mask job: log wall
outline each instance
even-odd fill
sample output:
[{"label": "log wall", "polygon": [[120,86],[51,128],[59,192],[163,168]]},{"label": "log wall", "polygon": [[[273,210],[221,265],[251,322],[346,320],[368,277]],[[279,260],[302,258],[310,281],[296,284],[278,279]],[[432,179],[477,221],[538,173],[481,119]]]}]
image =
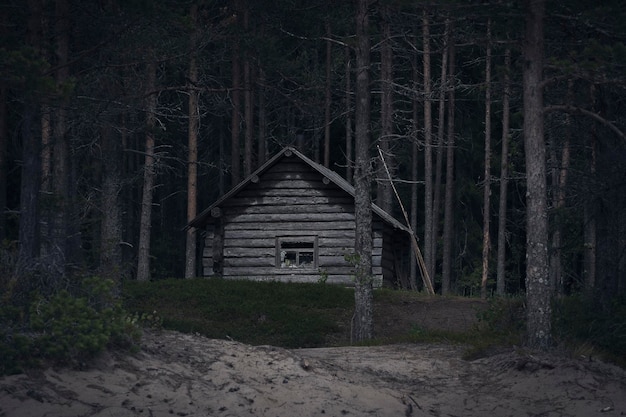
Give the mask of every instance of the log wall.
[{"label": "log wall", "polygon": [[[353,198],[331,182],[323,181],[324,177],[298,158],[284,160],[270,168],[255,181],[250,183],[239,192],[227,200],[215,212],[223,227],[208,226],[203,257],[204,275],[211,276],[219,273],[226,278],[264,280],[286,280],[296,282],[316,282],[325,277],[327,283],[353,285],[353,267],[344,257],[354,252],[355,227]],[[281,268],[277,263],[277,237],[317,237],[317,265],[313,268]],[[375,286],[382,285],[383,276],[393,273],[383,255],[384,226],[381,220],[374,216],[373,231],[374,242],[372,263]],[[223,250],[221,262],[216,262],[220,244]]]}]

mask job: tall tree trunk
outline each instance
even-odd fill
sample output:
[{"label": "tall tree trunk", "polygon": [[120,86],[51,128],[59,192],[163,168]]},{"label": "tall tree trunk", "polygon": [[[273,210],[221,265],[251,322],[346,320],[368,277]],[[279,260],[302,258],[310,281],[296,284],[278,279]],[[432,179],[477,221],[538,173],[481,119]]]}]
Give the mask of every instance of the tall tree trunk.
[{"label": "tall tree trunk", "polygon": [[424,258],[427,271],[433,285],[434,269],[434,257],[432,251],[434,238],[432,233],[433,219],[433,171],[432,148],[432,112],[431,81],[430,33],[430,26],[428,14],[428,10],[424,8],[422,19],[423,53],[424,117],[424,181],[425,185],[424,198]]},{"label": "tall tree trunk", "polygon": [[[9,137],[8,108],[7,104],[8,98],[8,88],[5,81],[0,80],[0,248],[2,248],[7,237],[7,206],[8,202],[7,198],[8,164],[8,143]],[[7,12],[0,12],[0,36],[3,37],[7,34],[7,23],[10,17]]]},{"label": "tall tree trunk", "polygon": [[241,103],[241,79],[240,52],[239,42],[236,40],[233,46],[232,55],[232,105],[231,128],[231,188],[238,184],[241,179],[240,173],[241,169],[240,160],[240,139],[241,119],[240,115]]},{"label": "tall tree trunk", "polygon": [[[596,255],[597,242],[596,201],[591,192],[584,201],[583,221],[584,247],[583,263],[584,261],[584,270],[585,290],[591,294],[596,286],[596,278],[597,268],[596,264],[597,254]],[[590,139],[590,145],[589,143],[590,152],[587,152],[587,165],[592,184],[596,179],[597,143],[597,135],[595,126],[594,125]],[[595,85],[592,84],[590,88],[590,101],[595,108],[596,101],[596,92]]]},{"label": "tall tree trunk", "polygon": [[331,103],[332,94],[331,96],[332,80],[331,76],[332,56],[332,45],[331,38],[332,34],[329,19],[326,22],[326,52],[325,81],[324,128],[324,166],[329,168],[330,162],[330,138],[331,132],[330,128],[331,120]]},{"label": "tall tree trunk", "polygon": [[143,182],[138,255],[137,280],[142,281],[149,281],[151,276],[150,269],[150,247],[151,235],[152,207],[155,177],[156,177],[156,160],[155,147],[156,111],[157,99],[154,92],[156,87],[156,62],[153,60],[147,63],[146,70],[146,91],[147,95],[145,104],[146,124],[145,151],[145,160],[143,174],[144,175]]},{"label": "tall tree trunk", "polygon": [[[38,211],[41,180],[41,144],[35,133],[35,120],[38,109],[34,91],[26,91],[24,99],[20,133],[22,141],[22,157],[20,195],[20,209],[18,243],[18,257],[15,274],[19,277],[35,264],[34,260],[39,254],[39,218]],[[41,47],[42,0],[28,0],[29,14],[27,24],[26,42],[30,47],[39,52]]]},{"label": "tall tree trunk", "polygon": [[511,49],[507,46],[505,53],[504,88],[502,102],[503,111],[502,122],[502,139],[501,162],[500,189],[498,219],[498,239],[497,262],[497,294],[504,297],[506,290],[506,272],[505,268],[506,258],[506,234],[507,212],[508,178],[508,171],[509,165],[508,161],[510,126],[510,105],[511,83],[510,77],[511,63]]},{"label": "tall tree trunk", "polygon": [[40,256],[45,257],[49,256],[52,229],[53,223],[52,219],[54,210],[52,202],[54,200],[52,182],[52,154],[53,140],[51,116],[52,112],[50,105],[44,102],[41,106],[40,128],[41,134],[41,182],[40,197],[43,203],[40,212],[40,232],[42,244],[40,250]]},{"label": "tall tree trunk", "polygon": [[0,245],[4,242],[7,237],[6,229],[7,223],[6,219],[7,199],[7,166],[8,132],[8,127],[7,118],[8,114],[7,109],[7,89],[2,81],[0,83]]},{"label": "tall tree trunk", "polygon": [[[444,201],[443,242],[442,267],[442,295],[446,295],[450,292],[451,286],[453,242],[454,218],[454,163],[455,141],[455,87],[450,87],[448,94],[448,111],[447,128],[446,161],[445,196]],[[455,45],[454,38],[451,34],[448,50],[449,56],[449,83],[453,85],[453,81],[456,76],[455,61]],[[449,29],[452,34],[452,23]]]},{"label": "tall tree trunk", "polygon": [[483,218],[483,239],[482,262],[481,293],[481,298],[486,300],[487,294],[487,287],[489,272],[490,234],[490,210],[491,176],[490,170],[491,162],[491,21],[489,17],[487,25],[487,44],[485,75],[485,134],[484,167]]},{"label": "tall tree trunk", "polygon": [[[417,234],[418,208],[418,167],[419,145],[418,135],[419,123],[419,102],[416,96],[412,100],[412,125],[411,127],[412,137],[411,176],[411,204],[410,213],[411,225],[415,234]],[[412,289],[417,290],[417,274],[418,270],[417,265],[418,260],[416,255],[412,255],[410,263],[410,285]],[[419,73],[417,59],[417,53],[411,53],[412,73],[412,77],[414,88],[417,92],[419,84]]]},{"label": "tall tree trunk", "polygon": [[[571,124],[571,118],[570,114],[565,114],[564,139],[560,161],[557,155],[556,143],[551,147],[551,151],[553,164],[552,180],[553,188],[553,206],[555,207],[554,226],[552,236],[552,254],[550,257],[550,265],[551,285],[553,289],[558,297],[563,296],[565,288],[564,285],[562,266],[562,227],[563,211],[565,208],[566,189],[569,166],[570,162]],[[568,86],[567,100],[569,106],[573,106],[573,83],[570,79]]]},{"label": "tall tree trunk", "polygon": [[[199,111],[198,104],[198,93],[195,87],[198,82],[197,47],[198,35],[198,7],[197,3],[192,3],[190,13],[192,28],[192,32],[190,36],[190,46],[189,79],[190,86],[188,104],[188,152],[187,187],[187,221],[189,222],[195,218],[197,213],[198,142]],[[196,276],[196,263],[197,243],[196,228],[188,228],[186,232],[186,243],[185,270],[184,274],[185,278],[192,278]]]},{"label": "tall tree trunk", "polygon": [[[446,17],[444,33],[444,45],[442,53],[440,84],[438,114],[435,172],[435,178],[433,202],[433,218],[432,235],[433,235],[431,251],[434,265],[437,258],[437,246],[439,234],[439,228],[441,208],[441,193],[442,179],[444,142],[446,126],[445,121],[445,106],[447,87],[448,48],[450,37],[450,19]],[[436,269],[433,265],[433,273]]]},{"label": "tall tree trunk", "polygon": [[121,162],[123,157],[120,144],[121,140],[116,135],[111,125],[112,120],[107,120],[101,130],[101,146],[103,158],[103,172],[101,206],[102,213],[100,245],[100,275],[104,278],[108,278],[120,284],[123,273],[122,266],[122,251],[120,245],[123,239],[122,211],[120,197],[122,189],[122,166]]},{"label": "tall tree trunk", "polygon": [[[385,158],[393,180],[395,172],[395,159],[390,151],[391,148],[390,143],[393,132],[393,93],[392,89],[393,77],[393,54],[391,40],[391,30],[390,13],[387,6],[382,6],[381,11],[381,30],[383,38],[381,44],[381,61],[380,65],[381,89],[381,132],[379,140],[379,146]],[[377,188],[377,204],[387,212],[391,212],[393,207],[392,190],[391,180],[386,177],[382,161],[379,161]]]},{"label": "tall tree trunk", "polygon": [[351,98],[352,92],[351,80],[352,76],[351,65],[351,50],[350,46],[345,46],[344,50],[345,52],[345,87],[346,91],[345,96],[345,118],[346,152],[346,178],[349,183],[353,183],[353,140],[352,117],[352,102]]},{"label": "tall tree trunk", "polygon": [[[53,153],[52,176],[53,198],[55,203],[52,218],[52,230],[49,243],[49,265],[59,277],[65,275],[67,263],[69,259],[69,234],[70,189],[69,140],[67,134],[67,99],[61,96],[58,106],[53,112],[54,125],[53,130]],[[56,86],[60,95],[65,88],[65,84],[69,81],[69,70],[68,66],[69,54],[69,5],[67,0],[56,0],[56,20],[55,31],[57,68],[56,77]]]},{"label": "tall tree trunk", "polygon": [[258,143],[258,165],[260,166],[266,162],[268,158],[267,127],[267,114],[265,96],[265,75],[263,69],[259,69],[258,89],[258,130],[259,134]]},{"label": "tall tree trunk", "polygon": [[543,23],[545,11],[545,0],[526,0],[526,25],[523,49],[524,62],[523,81],[524,121],[523,120],[527,190],[527,245],[526,252],[527,344],[533,348],[546,349],[551,345],[551,294],[548,263],[548,223],[547,200],[546,159],[544,132],[542,72],[544,52],[544,40]]},{"label": "tall tree trunk", "polygon": [[355,266],[355,313],[353,323],[353,337],[357,342],[372,338],[373,304],[372,265],[372,218],[370,188],[370,160],[369,156],[370,134],[370,79],[369,75],[370,59],[369,20],[368,4],[370,0],[358,0],[356,19],[356,96],[355,119],[355,150],[356,162],[354,179],[355,185],[355,215],[356,219],[355,248],[357,262]]},{"label": "tall tree trunk", "polygon": [[[252,65],[250,57],[250,52],[247,48],[244,53],[244,110],[245,124],[244,147],[244,177],[248,177],[253,172],[253,153],[254,131],[254,117],[253,113],[254,107],[252,73]],[[250,29],[249,18],[250,11],[247,4],[244,10],[243,18],[244,24],[244,30],[248,33]]]}]

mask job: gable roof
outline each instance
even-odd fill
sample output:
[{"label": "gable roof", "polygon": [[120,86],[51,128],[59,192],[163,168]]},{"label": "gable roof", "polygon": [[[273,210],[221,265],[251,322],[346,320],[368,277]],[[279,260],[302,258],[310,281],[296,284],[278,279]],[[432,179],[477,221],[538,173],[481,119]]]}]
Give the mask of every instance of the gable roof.
[{"label": "gable roof", "polygon": [[[193,227],[203,227],[207,222],[211,215],[212,209],[219,206],[224,202],[238,193],[252,182],[256,178],[261,175],[276,164],[285,157],[294,155],[304,162],[316,171],[354,198],[355,196],[355,188],[337,173],[326,167],[317,163],[310,159],[293,147],[285,147],[255,171],[199,214],[193,220],[189,222],[186,228]],[[412,234],[411,230],[393,217],[376,204],[372,204],[372,211],[387,223],[396,229]]]}]

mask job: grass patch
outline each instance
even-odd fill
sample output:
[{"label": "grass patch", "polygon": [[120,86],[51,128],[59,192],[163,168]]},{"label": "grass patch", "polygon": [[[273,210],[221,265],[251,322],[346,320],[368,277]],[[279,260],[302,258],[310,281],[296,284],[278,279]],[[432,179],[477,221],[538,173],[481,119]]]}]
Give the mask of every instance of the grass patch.
[{"label": "grass patch", "polygon": [[260,282],[218,279],[172,280],[150,282],[127,282],[124,286],[124,304],[129,311],[145,314],[156,312],[162,319],[164,329],[199,333],[208,337],[224,339],[228,338],[254,345],[266,344],[291,348],[324,346],[343,332],[337,319],[351,313],[354,307],[354,295],[352,289],[329,285],[315,284],[292,284],[280,282]]}]

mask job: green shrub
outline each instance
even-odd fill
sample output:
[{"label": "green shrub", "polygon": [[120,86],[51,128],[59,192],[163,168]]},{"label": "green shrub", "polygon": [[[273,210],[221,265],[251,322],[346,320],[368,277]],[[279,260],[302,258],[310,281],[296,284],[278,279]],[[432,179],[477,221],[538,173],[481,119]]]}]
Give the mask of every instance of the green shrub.
[{"label": "green shrub", "polygon": [[478,312],[477,315],[479,321],[472,333],[472,337],[468,340],[469,347],[464,354],[464,359],[471,360],[486,356],[505,346],[518,346],[522,344],[526,325],[525,298],[521,297],[508,298],[502,297],[494,297],[489,300],[488,308]]},{"label": "green shrub", "polygon": [[123,289],[125,307],[139,315],[148,315],[158,310],[164,328],[185,332],[196,332],[212,338],[230,338],[243,342],[258,345],[268,344],[285,347],[312,347],[325,345],[344,331],[338,327],[339,318],[352,313],[354,300],[353,289],[332,285],[323,285],[319,283],[293,284],[282,282],[260,282],[214,278],[184,280],[174,279],[149,282],[126,282]]},{"label": "green shrub", "polygon": [[137,345],[140,335],[139,329],[135,322],[129,319],[115,295],[115,284],[111,281],[93,277],[83,279],[74,291],[62,290],[46,297],[36,294],[29,296],[31,302],[21,305],[5,305],[0,308],[0,374],[11,374],[36,365],[42,360],[64,363],[81,364],[108,347],[124,348],[129,349]]},{"label": "green shrub", "polygon": [[525,330],[526,322],[525,298],[521,297],[510,298],[500,297],[495,297],[490,299],[488,308],[478,313],[477,316],[479,320],[478,326],[478,330],[490,333],[494,335],[507,338],[509,337],[517,339],[522,335]]},{"label": "green shrub", "polygon": [[607,356],[622,364],[626,364],[626,296],[617,297],[607,303],[602,303],[598,297],[582,295],[574,295],[556,301],[554,309],[554,331],[558,341],[573,346],[585,345],[594,350],[602,351]]}]

